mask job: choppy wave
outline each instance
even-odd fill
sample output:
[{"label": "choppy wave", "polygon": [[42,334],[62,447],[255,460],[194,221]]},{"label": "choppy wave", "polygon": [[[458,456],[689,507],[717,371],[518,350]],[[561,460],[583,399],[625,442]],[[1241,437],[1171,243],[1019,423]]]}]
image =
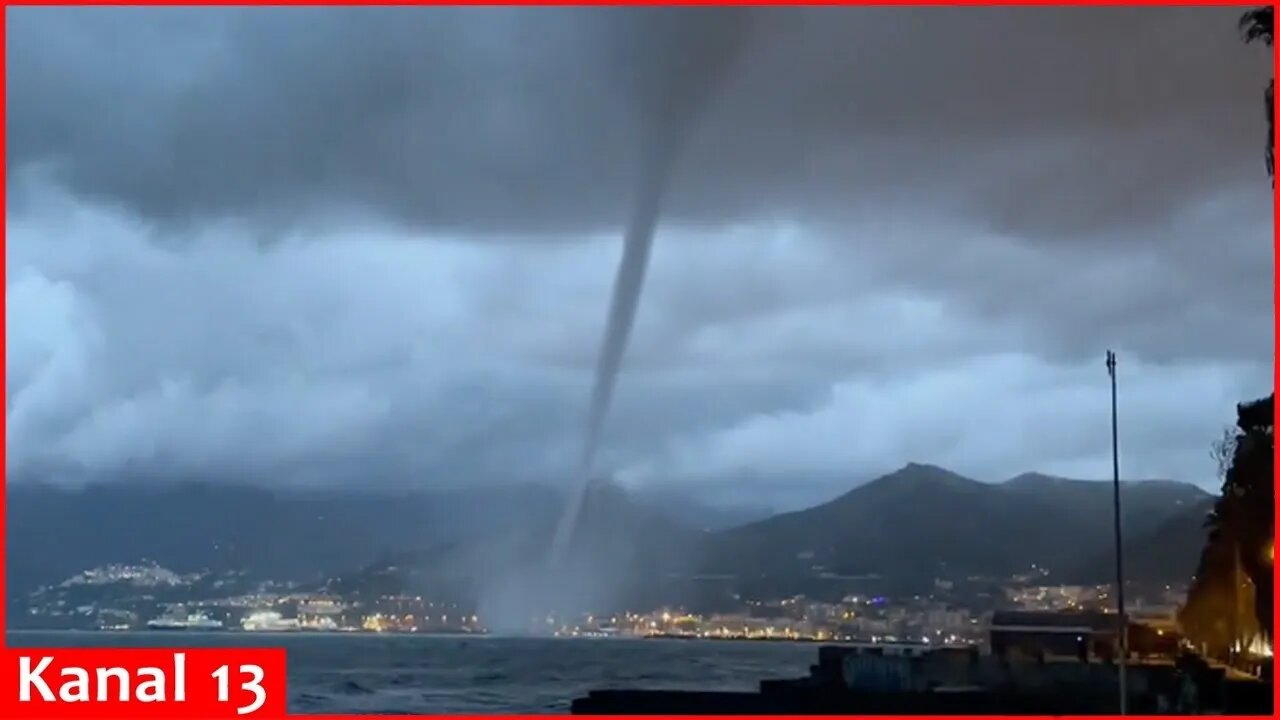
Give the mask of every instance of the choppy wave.
[{"label": "choppy wave", "polygon": [[754,690],[762,678],[801,677],[816,660],[816,648],[813,644],[605,639],[550,639],[401,635],[254,635],[239,633],[185,635],[9,632],[8,645],[17,647],[90,646],[284,646],[288,651],[290,711],[300,713],[405,714],[564,713],[573,699],[599,688],[660,688],[719,690]]}]

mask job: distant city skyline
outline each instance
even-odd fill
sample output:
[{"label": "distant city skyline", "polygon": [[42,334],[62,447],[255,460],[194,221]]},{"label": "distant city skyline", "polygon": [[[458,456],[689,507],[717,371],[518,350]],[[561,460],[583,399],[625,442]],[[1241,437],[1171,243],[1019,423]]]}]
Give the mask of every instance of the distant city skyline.
[{"label": "distant city skyline", "polygon": [[[693,57],[681,13],[650,9],[12,9],[8,18],[7,471],[15,479],[213,476],[265,484],[421,485],[569,480],[577,458],[591,379],[635,177],[637,138],[653,111],[654,56]],[[1239,43],[1236,8],[797,8],[759,10],[738,66],[674,171],[646,289],[596,466],[627,484],[684,486],[709,501],[735,500],[731,488],[774,487],[784,505],[826,498],[914,460],[995,482],[1029,471],[1096,480],[1110,477],[1109,399],[1103,351],[1119,352],[1121,475],[1218,486],[1210,446],[1233,421],[1235,404],[1273,390],[1272,205],[1261,162],[1268,52]]]}]

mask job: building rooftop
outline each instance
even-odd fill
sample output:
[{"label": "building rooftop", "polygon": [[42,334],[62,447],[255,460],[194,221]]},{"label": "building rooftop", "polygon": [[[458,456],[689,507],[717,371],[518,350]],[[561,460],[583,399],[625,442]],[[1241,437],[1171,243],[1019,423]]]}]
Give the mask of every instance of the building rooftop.
[{"label": "building rooftop", "polygon": [[1115,630],[1117,616],[1095,611],[1067,611],[1061,612],[1039,611],[998,611],[993,614],[990,625],[993,630],[1053,631],[1076,631],[1084,629],[1094,632]]}]

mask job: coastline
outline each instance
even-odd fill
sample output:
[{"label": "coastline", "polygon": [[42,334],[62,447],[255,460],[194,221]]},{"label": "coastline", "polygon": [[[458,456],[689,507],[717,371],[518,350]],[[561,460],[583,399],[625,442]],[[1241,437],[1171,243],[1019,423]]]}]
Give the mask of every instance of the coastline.
[{"label": "coastline", "polygon": [[702,636],[672,633],[655,633],[638,636],[639,639],[654,640],[710,641],[723,642],[755,642],[778,643],[801,643],[805,644],[855,642],[854,640],[842,640],[820,639],[809,637],[759,637],[737,636]]}]

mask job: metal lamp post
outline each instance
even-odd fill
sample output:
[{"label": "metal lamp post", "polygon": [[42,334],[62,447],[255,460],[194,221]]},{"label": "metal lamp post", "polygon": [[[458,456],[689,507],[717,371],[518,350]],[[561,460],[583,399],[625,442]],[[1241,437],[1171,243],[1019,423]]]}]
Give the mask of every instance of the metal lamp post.
[{"label": "metal lamp post", "polygon": [[1113,501],[1117,604],[1119,652],[1118,676],[1119,680],[1119,714],[1127,714],[1128,701],[1126,683],[1126,669],[1128,657],[1127,624],[1124,597],[1124,580],[1122,554],[1122,532],[1118,446],[1116,371],[1116,354],[1108,349],[1106,356],[1106,363],[1111,385],[1111,420],[1113,467]]}]

